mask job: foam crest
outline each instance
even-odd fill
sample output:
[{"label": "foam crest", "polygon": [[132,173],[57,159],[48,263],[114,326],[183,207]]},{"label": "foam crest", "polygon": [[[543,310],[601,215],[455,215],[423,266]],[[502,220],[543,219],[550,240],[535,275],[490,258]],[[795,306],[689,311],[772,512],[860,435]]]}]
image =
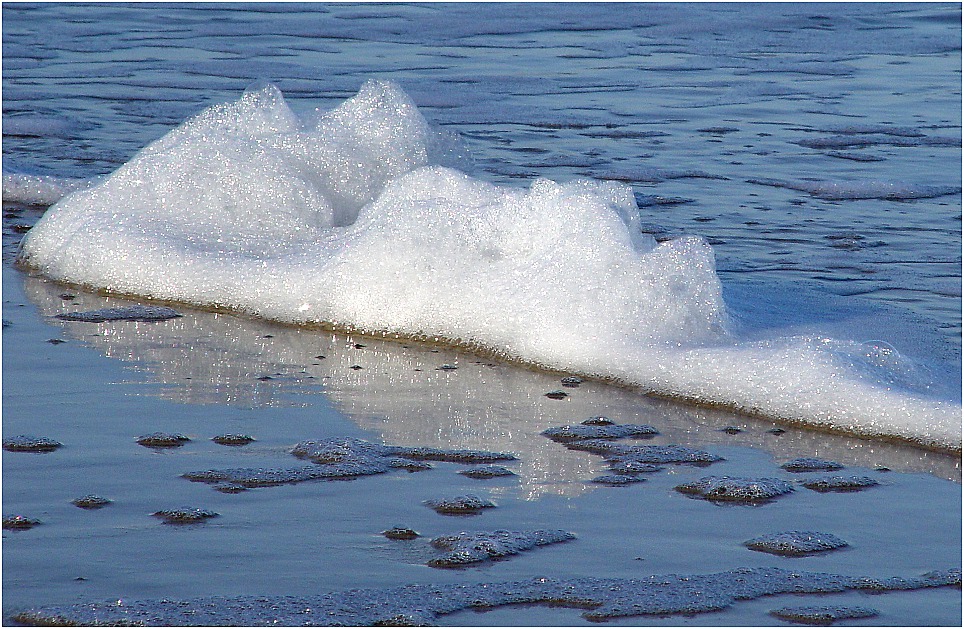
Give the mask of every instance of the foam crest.
[{"label": "foam crest", "polygon": [[546,365],[569,367],[597,355],[601,347],[714,339],[723,333],[724,309],[710,246],[695,238],[659,244],[638,231],[638,216],[628,187],[598,182],[555,183],[537,179],[528,190],[503,189],[442,167],[417,170],[392,183],[381,197],[364,211],[330,266],[335,272],[324,279],[341,311],[335,323],[370,330],[388,329],[408,335],[433,334]]},{"label": "foam crest", "polygon": [[252,88],[236,102],[211,107],[151,145],[95,187],[70,194],[52,207],[24,239],[19,260],[55,279],[123,293],[240,311],[293,324],[327,324],[368,333],[444,340],[531,364],[630,384],[652,392],[839,431],[901,438],[932,447],[960,449],[960,406],[934,398],[927,376],[885,344],[869,346],[811,336],[744,343],[731,334],[712,249],[701,237],[682,237],[659,243],[641,231],[639,210],[630,187],[616,182],[535,180],[526,188],[498,187],[447,166],[466,164],[459,141],[430,127],[403,90],[389,82],[369,82],[353,97],[332,111],[296,116],[273,85]]}]

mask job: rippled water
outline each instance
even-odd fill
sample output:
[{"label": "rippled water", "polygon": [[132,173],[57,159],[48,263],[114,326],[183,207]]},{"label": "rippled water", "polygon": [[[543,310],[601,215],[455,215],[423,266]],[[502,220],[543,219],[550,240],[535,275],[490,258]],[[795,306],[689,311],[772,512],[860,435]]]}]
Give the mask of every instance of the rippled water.
[{"label": "rippled water", "polygon": [[582,175],[631,182],[644,207],[644,220],[656,234],[698,233],[714,242],[723,281],[733,287],[749,276],[814,285],[819,292],[862,296],[908,308],[933,320],[947,342],[960,351],[960,193],[925,199],[850,199],[862,194],[844,190],[840,198],[762,183],[865,186],[861,192],[886,196],[889,188],[905,186],[904,197],[927,187],[960,187],[960,19],[957,5],[919,5],[787,7],[621,5],[614,12],[587,5],[407,5],[89,6],[12,4],[4,8],[4,169],[85,178],[111,171],[147,143],[207,105],[236,98],[251,82],[269,80],[280,86],[294,108],[327,108],[354,93],[366,77],[398,80],[429,118],[465,135],[476,158],[476,174],[499,183],[542,176],[560,180]]},{"label": "rippled water", "polygon": [[[959,5],[539,5],[35,5],[3,4],[3,171],[85,179],[111,172],[144,146],[210,104],[233,100],[254,81],[275,82],[296,112],[335,107],[372,76],[399,82],[428,119],[464,136],[475,159],[474,176],[497,183],[524,186],[534,177],[615,179],[633,185],[645,229],[661,239],[684,233],[704,235],[713,245],[728,301],[745,313],[745,328],[805,324],[852,309],[862,314],[864,337],[885,339],[961,374],[961,17]],[[313,368],[305,333],[199,312],[196,338],[174,323],[155,336],[120,326],[94,332],[73,324],[62,331],[111,357],[147,364],[159,396],[192,406],[167,405],[114,394],[112,367],[95,366],[97,384],[87,391],[70,366],[91,361],[36,341],[46,333],[20,313],[4,339],[26,354],[4,354],[5,368],[42,376],[12,380],[19,393],[5,393],[5,431],[28,432],[30,413],[52,411],[59,438],[83,445],[67,451],[67,469],[50,470],[62,453],[5,462],[5,505],[37,509],[52,523],[16,537],[3,587],[11,604],[65,603],[125,593],[148,597],[312,591],[420,580],[425,566],[391,546],[375,548],[382,565],[405,564],[372,576],[369,536],[404,514],[408,522],[450,533],[425,515],[419,501],[443,490],[472,490],[476,481],[358,481],[383,498],[402,492],[416,507],[366,506],[360,493],[336,486],[322,516],[335,523],[328,545],[311,538],[318,516],[311,488],[267,490],[249,504],[187,484],[176,475],[230,458],[215,447],[186,453],[196,465],[171,456],[118,455],[112,445],[162,426],[130,421],[129,413],[173,412],[170,428],[211,432],[235,425],[267,441],[249,457],[256,465],[277,465],[288,445],[319,432],[359,432],[345,420],[317,422],[311,410],[273,407],[324,379],[332,402],[358,426],[394,443],[523,450],[520,486],[492,492],[503,499],[498,526],[554,527],[572,517],[583,540],[566,546],[592,570],[638,576],[640,562],[622,561],[636,508],[673,509],[652,486],[617,508],[602,490],[577,505],[545,500],[530,516],[515,502],[548,494],[580,495],[598,460],[556,447],[537,435],[541,429],[599,413],[659,424],[667,442],[713,443],[735,461],[723,473],[760,470],[766,457],[732,444],[765,448],[779,458],[818,453],[858,466],[924,470],[959,481],[961,460],[885,445],[863,448],[854,440],[792,430],[780,443],[756,424],[734,443],[717,428],[744,420],[723,413],[687,410],[590,385],[566,412],[541,398],[554,379],[480,364],[436,373],[433,355],[374,344],[361,371],[346,371],[360,359],[342,339],[323,339],[336,365]],[[863,524],[882,509],[872,493],[820,501],[809,493],[780,517],[787,529],[816,512],[858,548],[842,560],[818,559],[820,570],[885,575],[941,568],[939,548],[959,548],[959,485],[909,474],[885,488],[886,531],[870,534]],[[635,548],[649,571],[717,571],[752,562],[725,544],[765,533],[749,510],[727,510],[722,529],[700,528],[704,505],[684,503],[682,522],[671,517],[650,546]],[[120,524],[97,524],[88,556],[62,561],[85,532],[63,524],[77,516],[64,487],[82,494],[103,473],[103,488],[120,496]],[[178,506],[186,484],[191,496],[224,512],[223,521],[193,535],[149,528],[140,512]],[[18,303],[30,303],[44,316],[63,308],[58,287],[5,272],[4,320]],[[938,592],[884,605],[884,622],[953,622],[957,608]],[[292,510],[291,539],[309,540],[299,552],[264,537],[263,510]],[[21,226],[36,221],[38,210],[5,204],[5,263],[9,263]],[[164,484],[160,506],[120,472],[145,463]],[[100,442],[67,409],[77,403],[105,406]],[[767,619],[765,607],[712,617],[706,622],[755,624]],[[62,380],[70,391],[47,404],[21,392],[43,382],[53,390]],[[529,564],[506,562],[478,578],[529,577]],[[566,572],[572,562],[552,548],[540,570]],[[218,578],[201,585],[183,576],[203,569],[219,561]],[[347,566],[342,575],[319,583],[300,575]],[[502,610],[469,622],[511,622],[520,616]],[[930,521],[916,539],[926,550],[907,548],[908,530]],[[272,574],[245,579],[237,576],[255,561]],[[726,550],[706,565],[704,537]],[[568,622],[578,617],[536,613],[533,622]],[[227,529],[232,542],[214,548],[206,540]],[[177,545],[197,554],[181,562],[168,551]],[[436,380],[416,382],[410,371],[425,368]],[[673,482],[649,482],[670,495]],[[254,376],[275,377],[251,388]]]}]

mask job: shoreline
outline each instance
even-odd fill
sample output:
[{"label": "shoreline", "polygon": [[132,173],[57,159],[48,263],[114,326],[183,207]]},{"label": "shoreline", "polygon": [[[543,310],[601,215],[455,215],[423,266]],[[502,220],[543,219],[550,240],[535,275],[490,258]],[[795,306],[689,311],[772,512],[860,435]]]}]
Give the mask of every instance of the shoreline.
[{"label": "shoreline", "polygon": [[800,428],[826,434],[857,438],[868,441],[906,445],[924,450],[962,458],[962,447],[909,436],[880,433],[870,429],[858,429],[811,422],[771,414],[736,403],[722,403],[684,395],[676,395],[658,391],[615,377],[603,377],[578,370],[566,371],[536,362],[522,360],[505,352],[472,344],[461,343],[435,335],[409,335],[387,331],[370,331],[353,327],[324,322],[294,322],[263,318],[244,310],[215,305],[202,305],[114,292],[73,283],[48,279],[41,275],[38,269],[22,264],[17,260],[13,266],[15,270],[38,280],[95,294],[105,299],[185,308],[192,311],[231,316],[254,323],[263,322],[287,328],[402,344],[415,343],[429,349],[436,348],[458,353],[465,353],[480,359],[493,360],[537,373],[555,376],[574,376],[608,386],[624,389],[645,397],[660,399],[697,408],[729,412],[745,418],[777,423],[782,426]]}]

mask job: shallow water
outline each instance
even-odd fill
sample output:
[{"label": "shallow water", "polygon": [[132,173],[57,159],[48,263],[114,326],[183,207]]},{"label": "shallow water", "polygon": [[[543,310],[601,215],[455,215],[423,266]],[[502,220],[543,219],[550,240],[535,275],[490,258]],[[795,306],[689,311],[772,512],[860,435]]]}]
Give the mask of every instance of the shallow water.
[{"label": "shallow water", "polygon": [[[960,548],[960,458],[919,449],[791,428],[774,435],[775,424],[718,411],[689,408],[598,383],[584,382],[562,401],[544,397],[559,386],[559,375],[525,370],[456,351],[308,330],[181,308],[182,318],[159,322],[78,322],[53,319],[61,310],[124,306],[127,302],[76,291],[6,269],[4,292],[4,434],[42,434],[65,444],[52,454],[3,452],[4,514],[21,513],[44,522],[33,530],[4,532],[4,615],[32,607],[98,601],[249,595],[275,597],[412,583],[506,582],[534,576],[632,578],[663,574],[706,574],[739,567],[768,566],[850,575],[912,577],[948,564],[948,548]],[[295,442],[330,437],[358,437],[379,443],[511,452],[519,459],[502,463],[518,475],[479,481],[457,474],[469,466],[436,462],[430,471],[411,473],[400,470],[347,482],[318,481],[224,493],[180,475],[204,469],[296,467],[305,464],[289,454]],[[600,456],[568,448],[539,434],[543,430],[602,414],[622,423],[652,423],[661,433],[648,440],[619,440],[627,444],[687,444],[726,459],[705,467],[670,464],[630,487],[608,487],[589,482],[608,471]],[[615,624],[779,624],[767,612],[782,606],[807,603],[869,605],[881,613],[872,624],[906,624],[912,620],[954,625],[961,612],[959,589],[949,588],[874,595],[855,593],[816,597],[770,597],[689,619],[680,615],[615,619]],[[559,527],[578,538],[461,570],[437,570],[425,564],[441,554],[428,546],[429,539],[462,531],[531,530]],[[673,488],[709,475],[779,477],[792,483],[794,491],[762,506],[719,505],[685,496]],[[848,548],[818,556],[791,559],[748,550],[742,543],[761,535],[792,530],[820,530],[848,541]],[[802,456],[820,456],[846,465],[838,474],[869,475],[881,484],[859,492],[822,494],[805,488],[798,481],[827,473],[789,474],[778,465]],[[436,619],[440,624],[587,624],[578,610],[540,607],[461,612]],[[497,504],[478,516],[438,515],[423,503],[470,493]],[[149,514],[182,506],[210,509],[221,515],[200,525],[166,526]],[[166,450],[142,447],[134,439],[155,431],[186,434],[191,442]],[[69,501],[91,493],[114,500],[99,511],[80,510]],[[250,434],[256,441],[241,448],[216,445],[209,438],[226,433]],[[410,527],[422,536],[412,541],[387,540],[379,533],[394,526]]]},{"label": "shallow water", "polygon": [[[185,317],[166,322],[59,323],[52,314],[128,303],[53,284],[9,268],[22,225],[37,221],[29,190],[9,194],[4,183],[4,436],[36,433],[66,444],[53,454],[3,453],[4,511],[44,520],[35,530],[4,532],[4,616],[25,606],[107,600],[232,595],[280,596],[412,583],[499,582],[536,576],[628,578],[673,572],[702,574],[746,566],[776,566],[852,575],[909,576],[956,566],[960,553],[960,458],[904,446],[801,430],[719,411],[684,406],[589,381],[557,401],[543,395],[560,387],[558,374],[530,371],[450,349],[336,334],[181,308]],[[204,106],[235,99],[254,80],[272,80],[297,112],[334,107],[371,76],[397,81],[429,119],[463,135],[475,160],[474,176],[499,184],[526,186],[535,175],[562,181],[579,175],[624,181],[633,186],[645,229],[661,239],[683,233],[704,235],[713,246],[725,295],[745,335],[818,328],[844,338],[883,339],[934,370],[952,392],[960,380],[960,11],[957,5],[715,6],[622,5],[618,14],[587,5],[511,5],[513,20],[499,6],[401,5],[101,6],[4,4],[4,171],[86,179],[109,172]],[[300,440],[344,436],[392,444],[510,451],[517,476],[478,481],[454,473],[463,467],[445,462],[424,473],[395,472],[349,482],[313,482],[224,494],[178,475],[203,468],[300,466],[287,452]],[[568,449],[538,433],[596,415],[656,426],[661,435],[640,444],[686,444],[728,459],[707,468],[671,466],[629,487],[605,487],[588,482],[608,470],[599,456]],[[883,484],[860,492],[822,495],[802,487],[762,507],[719,506],[680,495],[672,487],[710,475],[796,477],[777,466],[801,455],[833,459]],[[564,528],[578,539],[458,572],[428,568],[428,538],[465,530]],[[845,624],[959,624],[960,591],[946,588],[873,596],[853,592],[805,599],[877,608],[880,617]],[[848,550],[793,560],[748,551],[742,541],[793,529],[825,531],[850,542]],[[625,619],[625,624],[782,624],[767,611],[799,602],[785,596],[747,602],[705,615]],[[577,609],[509,608],[484,613],[462,612],[438,620],[454,624],[585,624]],[[469,493],[493,500],[499,506],[471,519],[438,516],[422,502]],[[164,525],[148,514],[182,505],[214,509],[221,517],[186,529]],[[193,441],[173,451],[152,451],[134,443],[136,436],[156,431],[187,433]],[[258,441],[239,449],[215,445],[208,438],[227,432],[249,433]],[[424,534],[415,544],[386,540],[379,532],[400,524]],[[69,502],[91,492],[115,501],[90,513]]]}]

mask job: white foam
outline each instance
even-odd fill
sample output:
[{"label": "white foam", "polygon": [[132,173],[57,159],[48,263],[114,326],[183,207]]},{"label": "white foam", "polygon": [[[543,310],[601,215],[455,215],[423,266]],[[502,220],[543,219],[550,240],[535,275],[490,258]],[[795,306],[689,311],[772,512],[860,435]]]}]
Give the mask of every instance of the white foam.
[{"label": "white foam", "polygon": [[25,238],[20,260],[56,279],[155,298],[230,308],[291,323],[328,323],[367,332],[444,339],[533,364],[633,384],[653,392],[861,434],[895,436],[935,447],[960,448],[961,406],[931,397],[927,378],[890,350],[810,336],[742,343],[730,331],[712,250],[701,238],[684,237],[658,244],[642,232],[631,187],[611,182],[534,180],[526,190],[497,186],[439,164],[462,163],[458,144],[432,130],[404,92],[391,83],[372,82],[334,111],[298,118],[271,85],[248,91],[238,102],[212,107],[148,147],[96,187],[71,194],[49,210]]},{"label": "white foam", "polygon": [[3,173],[2,182],[2,199],[6,202],[13,202],[34,205],[49,206],[57,202],[68,193],[88,187],[91,181],[82,179],[68,179],[42,175],[36,175],[13,173]]},{"label": "white foam", "polygon": [[898,200],[906,200],[937,197],[961,193],[961,188],[956,186],[915,184],[904,182],[876,181],[802,181],[790,182],[771,179],[751,179],[749,183],[785,188],[805,192],[822,199],[835,200],[883,199]]}]

